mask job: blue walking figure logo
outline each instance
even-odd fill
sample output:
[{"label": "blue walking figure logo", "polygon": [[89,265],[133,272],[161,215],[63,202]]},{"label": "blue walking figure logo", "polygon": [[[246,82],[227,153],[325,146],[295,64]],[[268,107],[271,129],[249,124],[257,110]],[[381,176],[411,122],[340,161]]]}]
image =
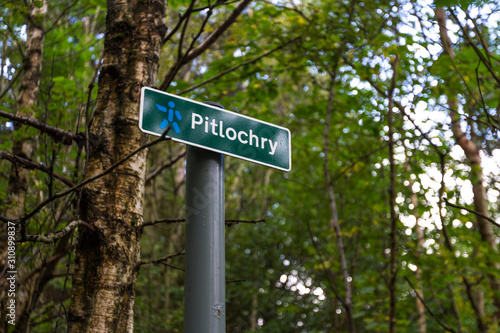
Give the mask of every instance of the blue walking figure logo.
[{"label": "blue walking figure logo", "polygon": [[156,104],[156,106],[160,111],[164,112],[168,112],[167,119],[164,119],[159,126],[161,129],[165,129],[169,124],[170,123],[175,131],[176,133],[180,133],[180,128],[176,121],[174,121],[174,113],[177,120],[182,120],[182,117],[179,111],[175,110],[174,112],[175,105],[174,101],[173,103],[171,100],[168,104],[169,108],[167,109],[166,107]]}]

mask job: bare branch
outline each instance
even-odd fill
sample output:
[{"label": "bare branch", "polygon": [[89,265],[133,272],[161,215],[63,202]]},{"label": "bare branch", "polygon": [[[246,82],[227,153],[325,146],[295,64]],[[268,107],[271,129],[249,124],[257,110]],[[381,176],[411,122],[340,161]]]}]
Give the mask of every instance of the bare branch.
[{"label": "bare branch", "polygon": [[158,259],[154,259],[146,261],[142,261],[136,265],[136,269],[138,269],[141,267],[139,266],[150,264],[165,264],[166,262],[167,261],[175,257],[186,255],[182,252],[184,252],[184,249],[177,253],[169,255],[166,256]]},{"label": "bare branch", "polygon": [[150,182],[151,180],[157,176],[164,170],[172,166],[173,165],[186,155],[186,151],[183,151],[171,160],[167,161],[169,162],[164,163],[151,171],[146,177],[146,184]]},{"label": "bare branch", "polygon": [[[435,145],[429,137],[428,133],[422,130],[415,122],[406,111],[402,104],[397,101],[393,101],[394,106],[396,106],[400,111],[413,125],[429,143],[434,150],[438,153],[439,156],[443,154],[438,146]],[[389,95],[378,85],[371,79],[368,77],[364,79],[384,98],[389,98]],[[343,57],[343,60],[351,67],[355,68],[354,64],[346,57]]]},{"label": "bare branch", "polygon": [[498,76],[488,60],[470,37],[453,10],[449,10],[454,19],[455,23],[459,26],[463,33],[463,35],[467,40],[473,48],[475,52],[481,61],[485,66],[490,73],[497,84],[498,86],[500,83],[500,77]]},{"label": "bare branch", "polygon": [[65,196],[79,189],[87,184],[92,182],[108,174],[126,161],[139,152],[152,146],[158,143],[163,141],[170,140],[170,138],[165,138],[170,128],[169,126],[164,132],[160,138],[138,148],[126,156],[115,163],[107,169],[101,173],[84,181],[73,187],[65,191],[58,193],[53,196],[46,199],[36,207],[29,213],[22,217],[13,220],[3,216],[0,216],[0,220],[6,222],[10,221],[17,223],[25,221],[29,219],[39,212],[45,206],[57,199]]},{"label": "bare branch", "polygon": [[180,69],[185,64],[190,61],[186,61],[188,53],[194,48],[194,45],[204,31],[205,27],[209,20],[212,14],[212,7],[211,7],[202,23],[196,36],[193,37],[191,42],[185,53],[182,52],[183,48],[183,43],[187,26],[191,15],[188,15],[185,21],[178,44],[178,55],[177,60],[165,76],[165,79],[161,85],[159,89],[166,89],[171,83]]},{"label": "bare branch", "polygon": [[16,115],[11,113],[0,110],[0,117],[3,117],[37,129],[43,133],[47,134],[53,138],[55,142],[60,142],[66,145],[71,145],[73,141],[78,144],[83,144],[85,141],[85,135],[81,133],[76,134],[70,131],[65,130],[55,127],[46,124],[41,122],[34,118]]},{"label": "bare branch", "polygon": [[72,187],[76,185],[63,176],[53,172],[48,168],[41,164],[35,162],[30,159],[25,158],[5,152],[6,151],[0,151],[0,159],[10,160],[9,161],[15,164],[19,163],[23,165],[24,168],[29,169],[34,169],[42,171],[50,175],[59,180],[68,186]]},{"label": "bare branch", "polygon": [[231,226],[236,224],[245,223],[250,224],[265,223],[265,218],[260,218],[262,219],[254,220],[248,220],[230,219],[226,219],[225,222],[226,226]]},{"label": "bare branch", "polygon": [[40,263],[39,265],[29,272],[23,275],[19,283],[19,285],[23,285],[32,278],[38,273],[43,270],[46,266],[58,261],[69,252],[73,250],[73,246],[70,247],[66,249],[68,250],[64,252],[64,251],[57,253],[53,255],[49,258]]},{"label": "bare branch", "polygon": [[311,19],[305,15],[305,13],[299,9],[295,3],[293,2],[290,3],[291,7],[286,4],[282,5],[277,4],[272,2],[272,1],[265,0],[261,2],[263,2],[272,6],[283,9],[292,11],[296,13],[309,23],[312,23],[312,19]]},{"label": "bare branch", "polygon": [[447,199],[443,197],[444,202],[445,200],[446,206],[454,207],[452,208],[462,209],[468,212],[476,215],[488,221],[494,225],[498,227],[500,227],[500,224],[491,218],[480,213],[474,210],[461,206],[450,203]]},{"label": "bare branch", "polygon": [[[164,218],[166,219],[162,219],[151,221],[145,222],[137,227],[141,230],[148,226],[153,226],[157,224],[162,224],[181,223],[186,221],[186,219],[184,218]],[[226,226],[231,226],[236,224],[245,223],[250,224],[263,223],[265,222],[265,218],[260,218],[262,219],[252,220],[228,219],[225,219],[225,222]]]},{"label": "bare branch", "polygon": [[177,31],[180,27],[182,23],[193,11],[194,4],[196,3],[196,0],[192,0],[187,10],[180,16],[179,20],[176,25],[163,40],[163,44],[164,44],[172,38],[172,37]]},{"label": "bare branch", "polygon": [[208,49],[236,20],[243,10],[249,5],[252,0],[243,0],[234,10],[226,20],[208,36],[206,40],[195,49],[188,53],[185,61],[187,62],[192,60]]},{"label": "bare branch", "polygon": [[20,55],[24,58],[25,54],[25,53],[22,46],[20,41],[16,34],[10,25],[7,24],[6,26],[8,31],[10,32],[11,36],[15,43]]},{"label": "bare branch", "polygon": [[19,68],[16,72],[15,76],[10,81],[8,85],[5,89],[0,95],[0,101],[5,95],[11,88],[20,76],[20,75],[23,71],[23,68]]},{"label": "bare branch", "polygon": [[354,333],[356,332],[355,324],[353,316],[352,299],[352,290],[350,282],[347,261],[345,254],[345,249],[339,219],[338,209],[335,197],[335,187],[330,175],[329,166],[329,151],[330,141],[329,137],[331,126],[331,120],[334,109],[335,85],[337,77],[340,58],[337,58],[332,69],[325,68],[331,78],[328,90],[328,101],[326,109],[325,126],[323,133],[323,172],[328,194],[330,217],[329,221],[330,229],[335,233],[339,263],[340,261],[340,269],[344,285],[345,294],[343,304],[347,315],[348,327],[349,332]]},{"label": "bare branch", "polygon": [[181,67],[185,64],[191,61],[207,50],[236,20],[241,13],[249,4],[253,0],[242,0],[240,4],[236,7],[226,20],[211,33],[199,46],[192,50],[187,52],[182,59],[179,59],[167,73],[164,78],[163,82],[159,87],[161,90],[165,90],[170,84],[178,70]]},{"label": "bare branch", "polygon": [[90,229],[94,228],[86,222],[80,220],[76,220],[71,222],[64,228],[56,232],[51,234],[37,235],[27,235],[25,240],[23,239],[19,241],[39,242],[46,243],[53,243],[66,235],[71,232],[74,228],[78,226],[83,225]]},{"label": "bare branch", "polygon": [[231,68],[221,72],[213,77],[193,86],[175,94],[182,95],[195,89],[219,78],[227,74],[236,70],[241,67],[254,63],[263,58],[275,52],[276,51],[281,49],[288,45],[297,41],[301,38],[302,35],[291,39],[282,44],[277,47],[262,54],[253,59],[247,61],[239,64]]},{"label": "bare branch", "polygon": [[417,297],[422,303],[425,307],[428,312],[432,318],[436,320],[436,321],[445,331],[455,333],[455,330],[449,327],[442,322],[437,315],[436,316],[430,308],[429,308],[425,302],[418,293],[413,285],[407,277],[404,277],[404,278],[413,290],[414,290]]},{"label": "bare branch", "polygon": [[149,226],[153,226],[157,224],[165,224],[178,223],[185,222],[186,219],[184,218],[167,218],[163,219],[145,222],[138,226],[138,228],[142,230],[145,227]]},{"label": "bare branch", "polygon": [[346,307],[346,304],[336,287],[336,285],[335,281],[333,281],[331,274],[330,275],[328,268],[326,266],[325,260],[321,251],[320,251],[317,239],[312,233],[309,221],[308,219],[306,222],[309,235],[315,251],[321,262],[322,269],[330,286],[333,293],[335,297],[342,305],[342,306]]},{"label": "bare branch", "polygon": [[51,26],[45,30],[45,34],[49,33],[51,31],[58,26],[59,21],[64,17],[65,17],[70,10],[78,3],[78,0],[74,0],[70,5],[62,10],[60,14],[53,22],[52,26]]},{"label": "bare branch", "polygon": [[498,122],[497,120],[492,117],[489,113],[487,108],[486,105],[482,91],[481,84],[479,76],[479,69],[481,62],[479,62],[478,65],[475,70],[477,84],[482,106],[487,118],[487,125],[491,125],[490,126],[498,131],[500,131],[500,127],[496,125],[492,122],[492,120]]}]

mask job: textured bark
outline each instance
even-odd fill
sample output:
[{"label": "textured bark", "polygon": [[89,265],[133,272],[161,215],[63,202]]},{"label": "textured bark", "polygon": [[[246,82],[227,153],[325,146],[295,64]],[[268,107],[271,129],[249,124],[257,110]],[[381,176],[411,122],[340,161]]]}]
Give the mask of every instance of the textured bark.
[{"label": "textured bark", "polygon": [[[473,188],[473,198],[475,210],[483,216],[489,217],[488,203],[484,186],[484,180],[481,163],[480,149],[464,132],[461,127],[461,120],[458,112],[458,103],[456,94],[452,92],[448,96],[448,103],[451,122],[451,128],[457,144],[461,147],[464,152],[471,169],[471,181]],[[455,56],[453,51],[446,26],[447,16],[444,8],[436,8],[435,14],[439,27],[440,36],[444,54],[448,55],[454,61]],[[492,226],[487,219],[477,215],[477,227],[483,241],[487,243],[496,254],[498,250]],[[493,300],[496,310],[491,320],[494,323],[500,319],[500,289],[500,282],[497,277],[493,275],[488,275],[491,287],[494,293]],[[490,262],[490,265],[500,271],[500,262]]]},{"label": "textured bark", "polygon": [[[98,231],[82,229],[76,256],[68,324],[68,332],[133,332],[133,311],[137,273],[136,266],[140,261],[140,229],[135,227],[143,222],[143,197],[145,185],[146,157],[148,151],[142,150],[109,174],[87,185],[83,192],[81,217]],[[110,1],[108,5],[103,65],[100,75],[97,104],[90,134],[97,141],[90,153],[87,172],[88,179],[100,173],[124,156],[146,143],[148,138],[138,129],[140,90],[142,86],[154,86],[156,78],[161,44],[165,33],[165,0]]]},{"label": "textured bark", "polygon": [[[47,2],[44,0],[39,8],[33,4],[29,11],[29,16],[27,32],[26,47],[24,56],[23,71],[21,78],[18,102],[17,116],[33,116],[32,111],[32,107],[36,102],[38,95],[42,64],[44,36],[45,38],[44,22],[47,9]],[[19,167],[15,162],[11,168],[7,193],[6,209],[5,213],[6,217],[14,219],[22,215],[24,211],[25,200],[28,183],[29,170]],[[2,275],[5,270],[5,260],[7,253],[7,243],[3,237],[6,237],[5,226],[3,222],[0,228],[0,304],[2,309],[5,309],[6,293],[5,280]],[[33,149],[33,144],[31,140],[27,139],[15,142],[13,148],[13,155],[23,158],[30,159]],[[6,332],[7,328],[3,323],[6,323],[5,316],[5,311],[1,311],[0,318],[0,330]],[[16,130],[20,124],[15,123]]]}]

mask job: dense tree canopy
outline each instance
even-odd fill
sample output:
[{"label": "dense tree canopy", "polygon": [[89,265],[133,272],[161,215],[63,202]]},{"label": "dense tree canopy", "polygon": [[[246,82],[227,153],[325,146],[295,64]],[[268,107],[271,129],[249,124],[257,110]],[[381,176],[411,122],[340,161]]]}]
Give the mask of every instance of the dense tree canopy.
[{"label": "dense tree canopy", "polygon": [[[94,0],[18,1],[0,0],[0,274],[1,332],[183,332],[184,309],[185,145],[141,133],[138,127],[140,87],[148,86],[198,101],[216,101],[229,110],[289,128],[292,134],[292,170],[287,173],[230,157],[225,160],[226,213],[226,319],[228,332],[497,332],[500,328],[500,171],[500,26],[500,9],[498,1],[440,0],[433,1],[279,0],[174,0],[114,1]],[[16,325],[9,324],[8,270],[16,270]],[[8,268],[9,230],[15,224],[15,268]]]}]

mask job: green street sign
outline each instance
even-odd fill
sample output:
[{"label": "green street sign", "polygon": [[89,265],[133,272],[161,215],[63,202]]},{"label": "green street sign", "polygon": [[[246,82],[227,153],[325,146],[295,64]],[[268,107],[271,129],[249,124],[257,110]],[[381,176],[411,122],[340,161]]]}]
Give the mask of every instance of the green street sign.
[{"label": "green street sign", "polygon": [[141,92],[139,127],[143,132],[157,136],[161,136],[167,127],[171,127],[168,135],[172,140],[203,148],[289,172],[291,168],[291,135],[288,129],[216,107],[143,86]]}]

